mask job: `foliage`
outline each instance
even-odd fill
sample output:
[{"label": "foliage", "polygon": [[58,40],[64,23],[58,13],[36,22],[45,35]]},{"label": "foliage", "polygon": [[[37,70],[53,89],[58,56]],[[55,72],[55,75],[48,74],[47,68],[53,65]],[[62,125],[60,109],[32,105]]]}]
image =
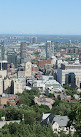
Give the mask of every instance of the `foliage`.
[{"label": "foliage", "polygon": [[75,90],[67,90],[66,93],[67,95],[71,95],[72,98],[74,94],[77,94],[77,91]]},{"label": "foliage", "polygon": [[2,110],[0,110],[0,117],[5,116],[6,120],[21,120],[22,118],[22,111],[19,109],[15,107],[8,107]]},{"label": "foliage", "polygon": [[64,86],[65,89],[67,89],[66,92],[67,95],[71,95],[72,98],[74,94],[77,94],[77,90],[69,86]]},{"label": "foliage", "polygon": [[34,122],[34,124],[30,126],[29,124],[24,124],[23,122],[23,126],[21,122],[20,124],[14,123],[10,123],[9,126],[2,128],[1,132],[0,130],[0,134],[1,136],[0,137],[6,137],[4,136],[8,137],[12,137],[10,136],[15,137],[13,136],[18,137],[42,137],[40,136],[45,137],[49,137],[47,136],[52,137],[59,137],[55,134],[54,134],[51,128],[51,127],[42,126],[39,124],[35,124]]},{"label": "foliage", "polygon": [[[42,106],[37,105],[37,104],[35,105],[33,101],[34,97],[34,95],[39,95],[39,90],[37,88],[33,88],[33,89],[29,91],[30,90],[26,90],[21,94],[19,94],[20,98],[18,105],[14,107],[8,106],[7,108],[0,110],[0,117],[5,116],[6,118],[6,120],[21,120],[20,124],[16,123],[10,123],[9,125],[5,125],[1,130],[0,128],[0,137],[34,137],[58,137],[58,135],[54,134],[51,128],[52,127],[41,126],[40,123],[41,119],[41,115],[43,112],[46,113],[51,113],[55,115],[66,115],[68,116],[70,120],[68,124],[70,126],[73,122],[74,124],[75,129],[76,127],[76,131],[73,137],[80,137],[81,133],[81,104],[79,103],[70,103],[56,99],[55,98],[55,103],[53,105],[52,109],[50,110],[48,106],[40,105]],[[64,132],[61,132],[60,135],[60,137],[69,137],[72,135],[65,135]],[[24,121],[22,121],[22,114],[24,114]],[[50,97],[52,97],[51,94]]]},{"label": "foliage", "polygon": [[67,115],[68,116],[71,111],[71,105],[73,104],[63,101],[65,102],[61,101],[57,101],[53,106],[51,110],[52,115],[53,114],[60,115]]},{"label": "foliage", "polygon": [[70,126],[73,122],[74,124],[74,126],[76,130],[76,136],[79,136],[77,135],[81,136],[81,103],[77,102],[79,103],[74,104],[71,109],[71,111],[69,115],[70,122]]},{"label": "foliage", "polygon": [[48,97],[50,98],[54,98],[54,94],[49,93]]}]

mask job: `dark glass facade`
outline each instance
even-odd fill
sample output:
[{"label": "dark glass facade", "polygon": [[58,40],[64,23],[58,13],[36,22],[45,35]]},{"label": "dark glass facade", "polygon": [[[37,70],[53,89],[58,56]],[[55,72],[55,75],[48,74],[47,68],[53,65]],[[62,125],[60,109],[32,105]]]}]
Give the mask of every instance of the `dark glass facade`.
[{"label": "dark glass facade", "polygon": [[9,51],[7,54],[7,60],[10,65],[12,62],[17,69],[17,53],[14,51]]}]

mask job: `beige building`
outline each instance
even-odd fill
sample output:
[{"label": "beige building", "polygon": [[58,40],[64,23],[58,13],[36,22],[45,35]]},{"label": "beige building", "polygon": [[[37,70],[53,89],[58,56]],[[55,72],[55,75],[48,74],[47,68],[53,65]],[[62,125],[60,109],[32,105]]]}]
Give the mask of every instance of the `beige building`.
[{"label": "beige building", "polygon": [[24,91],[24,86],[26,86],[26,82],[25,78],[22,78],[18,79],[14,79],[14,88],[13,86],[14,90],[14,94],[21,93]]},{"label": "beige building", "polygon": [[0,79],[0,96],[3,92],[3,80],[1,76]]},{"label": "beige building", "polygon": [[0,97],[0,105],[1,105],[7,104],[8,100],[9,102],[8,97]]},{"label": "beige building", "polygon": [[3,79],[7,76],[7,70],[0,70],[0,75],[1,75]]},{"label": "beige building", "polygon": [[38,97],[39,96],[35,96],[34,100],[35,104],[38,104],[39,106],[44,105],[48,106],[51,110],[52,108],[52,106],[55,101],[52,99],[51,98],[47,98],[46,96],[41,95]]},{"label": "beige building", "polygon": [[25,76],[27,77],[31,77],[32,75],[32,65],[30,61],[29,61],[25,63]]},{"label": "beige building", "polygon": [[4,91],[11,87],[11,79],[7,79],[9,78],[5,79],[4,80]]},{"label": "beige building", "polygon": [[56,59],[57,60],[55,56],[52,56],[51,59],[51,64],[52,68],[56,63]]}]

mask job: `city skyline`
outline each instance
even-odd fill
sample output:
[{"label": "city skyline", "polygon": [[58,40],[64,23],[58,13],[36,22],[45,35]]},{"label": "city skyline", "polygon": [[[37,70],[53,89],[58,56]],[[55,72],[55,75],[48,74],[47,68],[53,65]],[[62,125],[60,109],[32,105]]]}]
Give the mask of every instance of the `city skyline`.
[{"label": "city skyline", "polygon": [[64,35],[81,35],[81,18],[80,20],[81,12],[80,8],[81,6],[81,1],[79,0],[71,0],[66,1],[62,0],[61,1],[57,0],[50,0],[52,1],[46,0],[40,0],[42,1],[35,0],[25,1],[27,0],[21,1],[23,0],[15,0],[11,2],[10,0],[4,0],[0,2],[0,19],[1,17],[0,26],[1,26],[0,30],[0,34],[41,34]]}]

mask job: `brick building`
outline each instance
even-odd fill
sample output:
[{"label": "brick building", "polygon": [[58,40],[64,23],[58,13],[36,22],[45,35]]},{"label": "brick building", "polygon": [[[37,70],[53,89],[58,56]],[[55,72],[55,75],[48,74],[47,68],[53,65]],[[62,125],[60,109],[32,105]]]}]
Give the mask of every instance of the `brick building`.
[{"label": "brick building", "polygon": [[6,104],[7,106],[8,101],[9,102],[11,106],[15,106],[18,102],[19,101],[19,97],[15,96],[10,96],[6,97],[7,96],[3,97],[0,97],[0,108],[3,108]]},{"label": "brick building", "polygon": [[45,66],[47,64],[51,64],[51,60],[39,60],[38,63],[38,67],[41,68]]}]

